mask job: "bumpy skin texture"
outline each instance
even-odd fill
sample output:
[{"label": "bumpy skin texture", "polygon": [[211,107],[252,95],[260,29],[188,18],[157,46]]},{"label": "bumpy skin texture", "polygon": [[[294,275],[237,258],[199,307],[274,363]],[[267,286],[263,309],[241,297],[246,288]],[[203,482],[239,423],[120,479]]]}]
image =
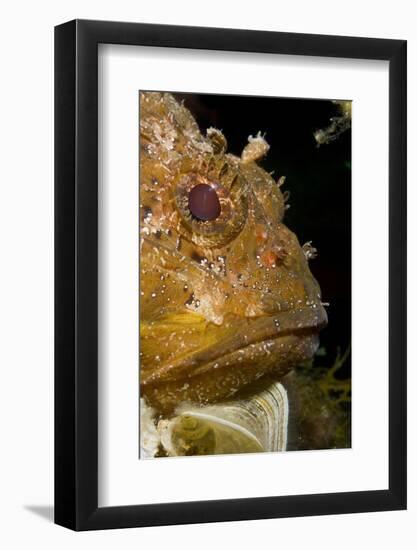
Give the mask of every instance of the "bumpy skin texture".
[{"label": "bumpy skin texture", "polygon": [[[169,414],[179,402],[190,401],[205,404],[228,398],[243,387],[266,374],[279,379],[301,361],[312,356],[318,345],[318,332],[328,321],[320,300],[320,288],[310,272],[304,252],[295,235],[283,224],[284,200],[278,184],[254,161],[269,148],[261,138],[252,138],[240,158],[226,153],[226,140],[219,130],[209,129],[204,138],[190,112],[169,94],[146,92],[140,94],[140,370],[141,393],[161,414]],[[202,221],[194,218],[188,208],[188,193],[196,184],[209,184],[215,188],[221,203],[221,215],[214,221]]]}]

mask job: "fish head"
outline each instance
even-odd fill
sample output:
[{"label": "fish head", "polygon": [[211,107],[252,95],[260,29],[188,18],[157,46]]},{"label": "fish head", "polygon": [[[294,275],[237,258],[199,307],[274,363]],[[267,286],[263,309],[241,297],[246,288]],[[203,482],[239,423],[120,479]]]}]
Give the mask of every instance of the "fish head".
[{"label": "fish head", "polygon": [[143,394],[161,411],[171,410],[176,403],[189,400],[204,404],[229,397],[253,381],[267,374],[280,378],[299,362],[313,355],[318,345],[318,332],[328,321],[322,305],[320,288],[310,271],[305,251],[294,233],[284,224],[285,200],[279,184],[255,162],[267,147],[262,137],[252,138],[240,157],[226,153],[227,142],[220,131],[212,129],[203,137],[191,113],[171,95],[145,92],[141,94],[140,180],[140,322],[141,385]]}]

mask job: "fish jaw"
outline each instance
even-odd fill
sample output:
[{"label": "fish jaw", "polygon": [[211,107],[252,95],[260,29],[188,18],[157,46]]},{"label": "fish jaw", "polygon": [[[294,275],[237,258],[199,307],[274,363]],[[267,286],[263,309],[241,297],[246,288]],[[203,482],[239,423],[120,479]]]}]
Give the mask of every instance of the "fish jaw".
[{"label": "fish jaw", "polygon": [[[192,337],[196,347],[193,351],[187,346],[187,352],[181,355],[180,349],[176,360],[158,364],[154,359],[155,355],[147,347],[146,338],[142,338],[144,361],[141,366],[141,394],[147,398],[148,402],[162,414],[169,414],[179,402],[192,402],[204,405],[222,400],[230,397],[244,387],[265,375],[269,375],[278,380],[303,361],[313,356],[319,344],[318,332],[327,322],[326,314],[321,305],[307,312],[301,309],[283,313],[273,317],[265,317],[249,321],[245,319],[232,319],[227,321],[225,327],[218,327],[201,319],[199,329],[194,331]],[[158,342],[158,350],[163,350],[162,338],[153,339],[154,345]],[[171,338],[171,346],[178,346],[178,340]],[[191,319],[187,319],[189,326],[195,327]],[[180,328],[179,323],[176,327],[178,333]]]}]

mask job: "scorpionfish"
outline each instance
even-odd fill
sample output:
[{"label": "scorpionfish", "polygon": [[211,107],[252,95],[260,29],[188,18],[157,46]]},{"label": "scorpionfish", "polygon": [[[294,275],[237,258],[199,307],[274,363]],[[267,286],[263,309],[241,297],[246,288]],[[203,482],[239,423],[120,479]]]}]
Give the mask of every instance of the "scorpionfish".
[{"label": "scorpionfish", "polygon": [[170,414],[178,404],[187,401],[203,405],[231,398],[237,392],[265,375],[278,380],[299,363],[313,356],[318,346],[318,334],[328,321],[322,304],[320,288],[309,269],[308,260],[311,249],[301,246],[295,234],[284,225],[285,200],[279,184],[257,163],[270,147],[261,135],[251,136],[240,157],[227,153],[227,140],[220,130],[209,128],[203,136],[191,112],[170,93],[140,92],[140,377],[141,395],[161,414]]}]

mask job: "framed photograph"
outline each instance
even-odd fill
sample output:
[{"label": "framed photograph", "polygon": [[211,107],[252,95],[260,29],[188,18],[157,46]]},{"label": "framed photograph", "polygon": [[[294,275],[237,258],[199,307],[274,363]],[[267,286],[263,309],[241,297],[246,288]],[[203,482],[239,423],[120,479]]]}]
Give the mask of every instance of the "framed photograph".
[{"label": "framed photograph", "polygon": [[406,41],[394,40],[76,20],[55,28],[55,523],[76,530],[84,530],[406,509]]}]

